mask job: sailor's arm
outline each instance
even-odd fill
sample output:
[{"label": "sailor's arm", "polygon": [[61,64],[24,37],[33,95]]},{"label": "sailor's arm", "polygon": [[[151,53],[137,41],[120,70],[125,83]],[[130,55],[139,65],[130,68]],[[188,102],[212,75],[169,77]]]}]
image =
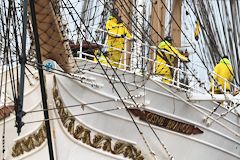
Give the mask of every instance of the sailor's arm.
[{"label": "sailor's arm", "polygon": [[119,38],[119,35],[117,35],[118,33],[117,32],[119,28],[119,25],[113,21],[112,20],[108,20],[106,24],[106,28],[108,35],[115,38]]},{"label": "sailor's arm", "polygon": [[171,45],[169,47],[171,51],[172,52],[176,53],[174,54],[178,56],[177,57],[181,59],[181,60],[185,62],[189,61],[189,59],[178,51],[176,48]]},{"label": "sailor's arm", "polygon": [[161,49],[166,50],[169,52],[174,54],[183,61],[187,62],[190,60],[188,58],[183,55],[174,47],[168,42],[164,41],[160,42],[160,43],[158,47]]},{"label": "sailor's arm", "polygon": [[130,34],[128,30],[124,25],[126,37],[129,39],[132,39],[133,38],[131,34]]}]

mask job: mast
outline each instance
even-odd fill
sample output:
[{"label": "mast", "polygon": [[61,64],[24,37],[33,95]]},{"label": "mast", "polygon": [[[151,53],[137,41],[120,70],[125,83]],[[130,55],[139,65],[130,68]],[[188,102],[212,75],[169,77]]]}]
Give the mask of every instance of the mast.
[{"label": "mast", "polygon": [[171,30],[173,42],[174,46],[179,47],[181,47],[181,23],[182,7],[182,0],[174,0],[173,5],[173,10],[172,12],[173,18],[171,26],[172,26],[171,29],[173,30]]},{"label": "mast", "polygon": [[[120,16],[123,22],[128,30],[131,31],[132,27],[132,22],[131,24],[132,17],[132,13],[133,9],[132,8],[133,0],[126,0],[128,1],[124,0],[125,1],[121,0],[113,0],[113,6],[114,8],[118,8],[119,12],[119,16]],[[126,60],[126,63],[129,67],[130,63],[130,56],[132,55],[126,54],[126,58],[123,56],[122,57],[122,62],[123,62],[125,58]],[[130,51],[131,49],[131,43],[128,41],[127,40],[126,47],[126,51]]]},{"label": "mast", "polygon": [[28,0],[24,0],[23,7],[23,29],[22,46],[22,52],[20,58],[21,71],[20,80],[18,99],[17,101],[18,103],[16,107],[15,106],[16,118],[16,124],[18,136],[20,134],[21,130],[21,129],[24,124],[22,121],[22,117],[24,116],[23,107],[23,99],[24,89],[25,73],[26,55],[26,44],[27,26],[27,14]]},{"label": "mast", "polygon": [[[240,66],[238,66],[239,57],[238,53],[239,55],[238,46],[239,38],[236,38],[239,36],[239,32],[238,30],[239,28],[238,23],[238,19],[239,19],[238,14],[237,5],[237,1],[235,0],[230,0],[231,10],[232,22],[233,32],[232,37],[233,41],[232,42],[234,47],[233,48],[232,53],[227,53],[232,57],[235,57],[233,58],[232,58],[233,64],[236,64],[232,67],[234,67],[235,73],[239,73],[237,72],[235,71],[239,71]],[[237,74],[233,74],[236,76],[237,84],[239,81],[239,75]],[[233,17],[238,17],[236,19]],[[231,56],[231,54],[233,55],[235,56]]]},{"label": "mast", "polygon": [[[173,5],[172,16],[170,16],[172,20],[171,27],[171,33],[173,41],[174,42],[172,42],[175,47],[181,47],[181,23],[182,7],[182,0],[174,0]],[[179,62],[177,58],[175,58],[174,61],[174,67],[179,67]]]},{"label": "mast", "polygon": [[[158,45],[161,40],[163,40],[159,36],[164,37],[165,27],[165,20],[166,10],[163,4],[165,4],[165,0],[159,1],[160,0],[155,0],[152,2],[152,6],[151,21],[152,28],[151,33],[151,39],[153,40],[154,44],[154,45]],[[160,35],[160,36],[158,35],[159,33]],[[156,32],[157,30],[157,34]]]},{"label": "mast", "polygon": [[136,68],[139,69],[143,68],[143,63],[144,65],[143,58],[142,60],[141,56],[145,56],[144,54],[144,50],[142,44],[143,43],[144,43],[143,37],[144,29],[144,21],[142,15],[143,17],[145,10],[144,12],[145,6],[145,1],[143,0],[137,0],[136,2],[137,10],[134,16],[136,20],[135,23],[136,23],[137,31],[135,33],[136,37],[136,41],[134,43],[133,49],[133,53],[131,55],[131,67],[132,69]]},{"label": "mast", "polygon": [[[165,35],[164,36],[165,30],[165,24],[166,8],[163,6],[167,3],[166,2],[165,0],[158,1],[160,0],[154,0],[153,2],[152,0],[151,18],[151,25],[152,27],[150,33],[151,31],[151,35],[150,35],[153,42],[153,44],[151,45],[158,46],[160,42]],[[155,59],[156,57],[156,51],[151,51],[150,54],[150,59]],[[155,70],[154,67],[153,63],[150,63],[148,68],[150,69],[149,72],[153,72]]]},{"label": "mast", "polygon": [[132,12],[132,8],[133,0],[129,0],[125,1],[126,0],[122,1],[124,0],[113,0],[113,6],[114,8],[118,8],[119,14],[119,15],[121,18],[123,22],[128,29],[130,28],[130,30],[132,26],[131,22]]},{"label": "mast", "polygon": [[42,103],[43,105],[45,122],[47,139],[48,143],[49,156],[50,160],[54,160],[53,148],[52,143],[52,139],[50,126],[49,119],[48,109],[47,102],[47,98],[45,85],[43,71],[43,66],[40,64],[42,64],[41,55],[40,45],[38,32],[37,23],[35,12],[35,0],[30,0],[30,6],[31,12],[32,24],[34,36],[36,49],[37,61],[38,61],[37,66],[39,74],[41,88],[42,98]]}]

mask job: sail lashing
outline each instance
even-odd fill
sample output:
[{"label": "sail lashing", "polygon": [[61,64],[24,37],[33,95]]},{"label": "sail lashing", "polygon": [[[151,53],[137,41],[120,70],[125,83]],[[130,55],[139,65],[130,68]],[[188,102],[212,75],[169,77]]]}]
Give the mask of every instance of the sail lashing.
[{"label": "sail lashing", "polygon": [[77,71],[77,67],[73,58],[69,44],[69,40],[67,36],[66,27],[64,23],[64,21],[61,15],[59,7],[59,1],[55,1],[46,0],[42,1],[35,1],[36,11],[36,16],[38,25],[38,29],[40,40],[41,54],[44,59],[51,59],[56,61],[65,72],[75,72]]}]

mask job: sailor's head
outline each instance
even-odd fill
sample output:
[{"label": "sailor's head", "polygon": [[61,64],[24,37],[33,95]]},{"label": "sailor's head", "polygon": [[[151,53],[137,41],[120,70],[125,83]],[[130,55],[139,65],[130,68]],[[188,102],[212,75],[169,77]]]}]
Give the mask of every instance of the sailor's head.
[{"label": "sailor's head", "polygon": [[112,16],[117,17],[118,17],[119,12],[117,8],[113,8],[111,11]]},{"label": "sailor's head", "polygon": [[227,58],[225,59],[229,59],[229,57],[225,55],[225,56],[222,57],[222,59]]},{"label": "sailor's head", "polygon": [[166,36],[164,39],[164,40],[169,42],[170,44],[172,41],[172,37],[170,36]]},{"label": "sailor's head", "polygon": [[229,62],[229,57],[225,55],[226,56],[224,56],[220,59],[219,63],[231,64],[230,60]]}]

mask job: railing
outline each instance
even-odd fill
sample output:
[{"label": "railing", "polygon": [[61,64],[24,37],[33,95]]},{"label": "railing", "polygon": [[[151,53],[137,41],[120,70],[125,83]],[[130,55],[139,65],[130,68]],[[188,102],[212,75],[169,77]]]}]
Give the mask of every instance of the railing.
[{"label": "railing", "polygon": [[[120,58],[120,62],[111,62],[117,64],[118,64],[120,69],[128,70],[134,72],[135,72],[136,68],[130,66],[132,65],[127,64],[127,57],[132,56],[133,52],[127,50],[127,42],[129,42],[146,47],[148,49],[148,53],[150,50],[152,54],[153,52],[153,58],[150,58],[146,56],[146,53],[144,57],[140,54],[137,54],[135,58],[139,58],[144,62],[148,62],[152,63],[151,68],[145,69],[147,71],[152,70],[149,72],[156,73],[156,65],[160,64],[161,65],[167,66],[169,68],[173,71],[173,78],[168,80],[172,81],[169,85],[189,91],[190,90],[199,93],[203,93],[210,92],[202,89],[204,88],[201,85],[205,85],[206,87],[205,88],[210,88],[210,86],[212,86],[212,90],[210,91],[213,95],[214,93],[214,84],[210,84],[212,83],[208,81],[203,82],[199,82],[199,79],[196,79],[196,76],[194,76],[188,71],[186,71],[180,68],[181,62],[179,58],[178,59],[178,63],[177,67],[176,67],[156,61],[157,53],[159,49],[155,46],[150,46],[149,44],[143,43],[137,43],[126,37],[124,37],[124,50],[122,50],[107,45],[107,37],[106,39],[104,44],[103,44],[99,42],[94,42],[106,50],[106,49],[111,48],[117,51],[121,51],[123,57]],[[226,90],[226,83],[230,83],[231,88],[234,88],[234,90],[239,90],[239,87],[228,81],[222,77],[218,76],[224,80],[224,84],[223,93],[227,93]],[[96,56],[82,52],[82,41],[80,41],[80,50],[79,57],[83,59],[83,55],[90,57],[94,58]],[[90,28],[97,31],[97,32],[108,33],[118,36],[121,36],[110,32],[108,32],[102,29],[97,28],[93,27],[88,27]],[[159,75],[155,75],[153,76],[156,81],[158,78],[160,82],[163,76]],[[167,51],[163,50],[160,51],[166,53],[164,54],[169,54],[174,57],[177,58],[175,55]],[[184,78],[189,81],[189,83],[181,82]],[[206,75],[208,80],[209,79],[208,75]],[[180,77],[182,76],[183,78]]]},{"label": "railing", "polygon": [[[211,72],[211,78],[212,78],[211,85],[211,93],[214,94],[215,90],[216,87],[218,91],[224,94],[228,93],[229,91],[227,89],[227,84],[229,84],[230,88],[234,91],[239,91],[239,87],[234,84],[233,83],[229,81],[225,78],[213,72]],[[212,77],[218,77],[217,78],[217,79],[221,79],[224,83],[223,82],[223,87],[222,85],[218,83],[219,82]]]}]

